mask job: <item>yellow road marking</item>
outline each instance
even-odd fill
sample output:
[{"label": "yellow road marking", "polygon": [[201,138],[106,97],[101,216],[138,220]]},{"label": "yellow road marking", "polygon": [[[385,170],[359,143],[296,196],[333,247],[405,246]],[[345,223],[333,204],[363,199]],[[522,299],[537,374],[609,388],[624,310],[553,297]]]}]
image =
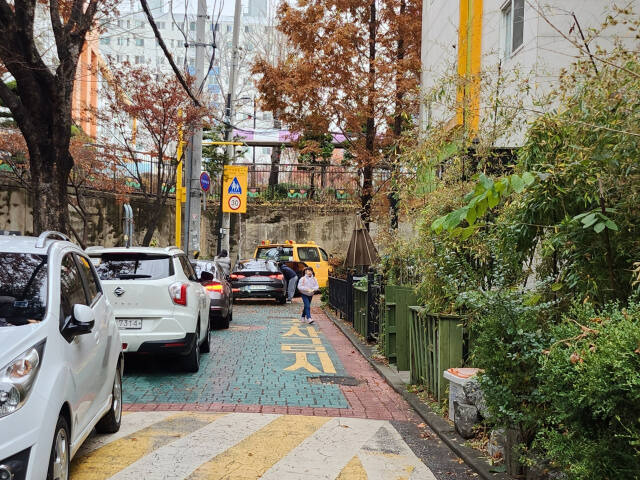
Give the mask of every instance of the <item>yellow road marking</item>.
[{"label": "yellow road marking", "polygon": [[101,447],[85,456],[74,459],[71,468],[71,477],[75,480],[105,480],[157,449],[197,430],[227,414],[180,413],[167,418],[139,431]]},{"label": "yellow road marking", "polygon": [[368,476],[358,456],[356,454],[342,470],[336,480],[367,480]]},{"label": "yellow road marking", "polygon": [[335,374],[336,372],[335,368],[329,356],[326,352],[319,352],[318,354],[324,373],[331,373]]},{"label": "yellow road marking", "polygon": [[308,361],[307,356],[307,352],[296,352],[296,360],[294,364],[284,369],[286,371],[294,371],[303,368],[312,373],[319,373],[320,371]]},{"label": "yellow road marking", "polygon": [[298,325],[292,325],[290,329],[285,333],[281,336],[285,337],[294,336],[302,337],[306,338],[307,336],[300,329]]},{"label": "yellow road marking", "polygon": [[187,478],[191,480],[207,480],[226,479],[224,480],[259,478],[283,457],[300,444],[317,430],[332,418],[325,417],[291,416],[284,416],[275,420],[268,425],[228,450],[202,465]]}]

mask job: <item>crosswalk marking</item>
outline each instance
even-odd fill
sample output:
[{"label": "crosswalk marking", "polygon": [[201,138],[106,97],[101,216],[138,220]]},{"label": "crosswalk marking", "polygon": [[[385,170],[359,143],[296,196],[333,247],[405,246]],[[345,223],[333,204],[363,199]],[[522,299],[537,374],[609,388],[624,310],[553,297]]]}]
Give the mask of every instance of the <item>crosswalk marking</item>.
[{"label": "crosswalk marking", "polygon": [[308,438],[276,464],[261,477],[264,480],[281,480],[285,478],[326,479],[334,479],[368,439],[377,431],[382,422],[378,421],[352,418],[334,418],[321,427],[314,435]]},{"label": "crosswalk marking", "polygon": [[340,473],[336,480],[368,480],[368,475],[358,456],[354,456],[347,464]]},{"label": "crosswalk marking", "polygon": [[358,455],[364,469],[369,472],[368,480],[407,480],[411,479],[428,480],[437,480],[431,471],[420,461],[406,444],[398,432],[386,422],[379,429],[363,446]]},{"label": "crosswalk marking", "polygon": [[281,416],[274,414],[257,415],[239,414],[235,413],[223,417],[189,435],[159,449],[136,462],[112,477],[111,480],[118,480],[133,479],[140,480],[183,479],[187,477],[204,463],[233,447],[248,436],[261,429]]},{"label": "crosswalk marking", "polygon": [[266,480],[410,480],[435,480],[433,474],[415,455],[389,421],[348,418],[285,416],[276,414],[172,412],[138,412],[125,415],[121,432],[111,435],[92,435],[72,462],[71,480],[247,480],[260,478]]},{"label": "crosswalk marking", "polygon": [[229,480],[253,478],[258,478],[281,458],[307,438],[330,419],[321,417],[283,416],[272,422],[237,445],[198,468],[189,478],[189,480],[215,480],[222,479]]},{"label": "crosswalk marking", "polygon": [[72,464],[71,473],[72,478],[80,478],[84,480],[106,480],[131,464],[157,449],[206,425],[223,414],[178,413],[173,415],[120,439],[113,441],[82,457],[76,459]]},{"label": "crosswalk marking", "polygon": [[164,411],[162,412],[127,412],[123,413],[123,418],[120,430],[116,433],[111,435],[101,435],[92,437],[81,446],[77,453],[77,457],[81,457],[107,444],[143,429],[172,415],[176,412]]}]

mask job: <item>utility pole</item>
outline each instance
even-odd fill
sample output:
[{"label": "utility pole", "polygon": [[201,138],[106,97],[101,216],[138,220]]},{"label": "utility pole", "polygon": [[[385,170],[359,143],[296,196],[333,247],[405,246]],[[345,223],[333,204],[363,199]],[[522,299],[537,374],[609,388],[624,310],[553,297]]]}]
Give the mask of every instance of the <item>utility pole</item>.
[{"label": "utility pole", "polygon": [[[235,0],[234,19],[232,46],[232,63],[229,78],[229,84],[226,102],[226,111],[227,123],[225,131],[225,142],[231,142],[232,138],[233,126],[235,119],[235,93],[236,75],[238,68],[238,49],[242,4],[241,0]],[[220,212],[222,220],[218,238],[218,253],[222,248],[229,252],[230,250],[230,243],[229,239],[230,233],[230,213],[222,212],[222,194],[221,197]],[[234,149],[234,145],[228,144],[227,149],[227,157],[233,162]],[[223,178],[220,183],[223,184]]]},{"label": "utility pole", "polygon": [[[202,125],[198,125],[193,134],[190,148],[189,165],[187,179],[187,215],[185,219],[185,241],[186,250],[190,257],[200,250],[200,237],[202,194],[199,181],[202,170],[202,142],[203,134]],[[205,27],[207,19],[207,0],[198,0],[196,24],[196,54],[195,58],[196,72],[195,84],[199,87],[203,84],[204,76],[205,38]]]}]

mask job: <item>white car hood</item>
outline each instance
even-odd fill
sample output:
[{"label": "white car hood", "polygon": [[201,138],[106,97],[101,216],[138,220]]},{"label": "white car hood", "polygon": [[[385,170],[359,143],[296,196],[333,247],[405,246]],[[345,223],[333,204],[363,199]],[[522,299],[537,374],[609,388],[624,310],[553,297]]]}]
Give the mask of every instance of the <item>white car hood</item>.
[{"label": "white car hood", "polygon": [[0,369],[28,349],[41,341],[44,337],[44,326],[42,321],[40,323],[17,326],[0,327]]}]

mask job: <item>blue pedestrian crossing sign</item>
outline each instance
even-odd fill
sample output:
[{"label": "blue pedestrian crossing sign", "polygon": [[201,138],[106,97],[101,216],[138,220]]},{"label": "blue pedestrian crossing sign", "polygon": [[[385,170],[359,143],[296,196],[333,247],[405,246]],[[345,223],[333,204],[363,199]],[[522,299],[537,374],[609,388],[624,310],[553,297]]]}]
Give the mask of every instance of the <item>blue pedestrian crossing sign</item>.
[{"label": "blue pedestrian crossing sign", "polygon": [[242,188],[239,181],[237,177],[234,177],[228,189],[228,193],[232,195],[241,195],[242,193]]}]

